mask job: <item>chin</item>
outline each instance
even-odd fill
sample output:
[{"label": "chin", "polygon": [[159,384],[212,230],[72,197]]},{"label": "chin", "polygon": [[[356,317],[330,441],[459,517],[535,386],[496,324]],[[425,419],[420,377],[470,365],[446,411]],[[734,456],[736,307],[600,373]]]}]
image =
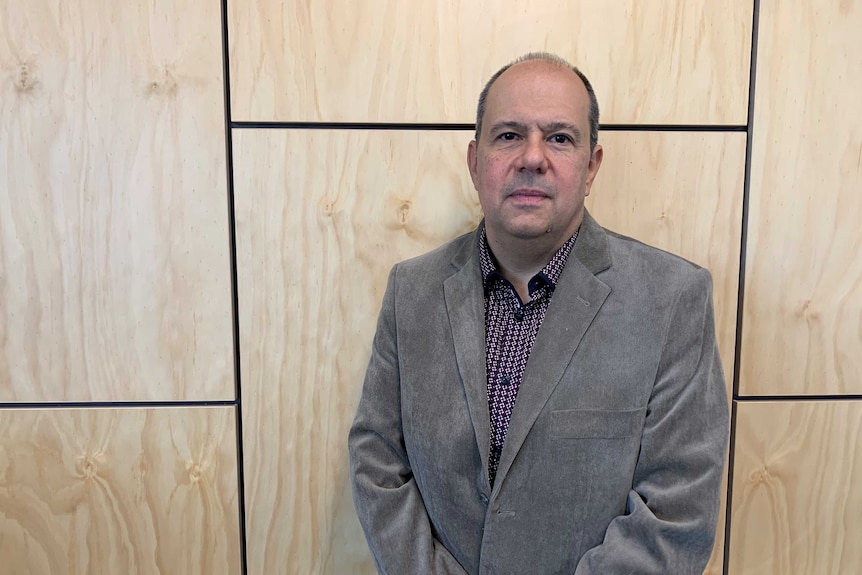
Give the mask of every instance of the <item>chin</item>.
[{"label": "chin", "polygon": [[532,225],[512,225],[506,227],[505,232],[510,236],[519,239],[527,240],[541,238],[545,237],[553,231],[552,226],[545,224],[536,224]]}]

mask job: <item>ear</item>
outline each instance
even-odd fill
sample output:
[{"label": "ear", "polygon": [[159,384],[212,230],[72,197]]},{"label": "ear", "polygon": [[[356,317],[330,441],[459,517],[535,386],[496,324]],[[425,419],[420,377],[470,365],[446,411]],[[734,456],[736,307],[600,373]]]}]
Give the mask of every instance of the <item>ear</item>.
[{"label": "ear", "polygon": [[474,188],[478,189],[478,152],[477,147],[478,145],[476,140],[472,140],[468,145],[467,156],[467,162]]},{"label": "ear", "polygon": [[603,147],[597,143],[592,152],[590,160],[588,165],[585,186],[585,196],[589,196],[592,185],[601,165],[603,157]]}]

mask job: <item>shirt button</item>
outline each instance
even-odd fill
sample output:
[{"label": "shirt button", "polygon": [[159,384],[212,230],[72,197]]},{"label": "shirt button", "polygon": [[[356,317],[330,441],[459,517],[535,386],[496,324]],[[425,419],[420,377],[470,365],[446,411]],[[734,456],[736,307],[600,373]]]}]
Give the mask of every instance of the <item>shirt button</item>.
[{"label": "shirt button", "polygon": [[519,309],[515,311],[514,315],[514,319],[519,322],[523,320],[525,316],[523,311]]}]

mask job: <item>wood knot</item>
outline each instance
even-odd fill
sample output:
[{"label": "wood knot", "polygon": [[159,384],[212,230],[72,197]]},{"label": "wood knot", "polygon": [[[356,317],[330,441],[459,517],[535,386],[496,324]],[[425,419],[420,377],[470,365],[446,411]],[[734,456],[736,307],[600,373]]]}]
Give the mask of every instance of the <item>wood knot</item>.
[{"label": "wood knot", "polygon": [[811,300],[805,300],[801,302],[798,311],[798,315],[806,320],[818,320],[820,315],[818,311]]},{"label": "wood knot", "polygon": [[77,463],[77,470],[80,476],[86,479],[93,479],[98,475],[99,465],[98,459],[90,455],[86,455],[78,458]]},{"label": "wood knot", "polygon": [[326,199],[321,202],[321,210],[324,216],[328,217],[332,217],[336,210],[336,201]]},{"label": "wood knot", "polygon": [[769,469],[765,466],[762,467],[751,472],[749,478],[751,482],[756,483],[768,483],[770,476]]},{"label": "wood knot", "polygon": [[17,73],[15,76],[14,83],[16,90],[23,93],[32,92],[37,83],[34,72],[29,64],[21,64],[18,68]]},{"label": "wood knot", "polygon": [[172,71],[167,68],[163,70],[161,77],[149,82],[146,90],[149,95],[172,95],[176,93],[178,88],[178,83]]},{"label": "wood knot", "polygon": [[408,200],[403,200],[398,209],[398,213],[401,224],[404,225],[406,224],[411,210],[411,202]]},{"label": "wood knot", "polygon": [[190,460],[186,462],[186,468],[188,472],[189,478],[192,483],[198,483],[201,479],[203,475],[203,470],[201,465],[193,461]]}]

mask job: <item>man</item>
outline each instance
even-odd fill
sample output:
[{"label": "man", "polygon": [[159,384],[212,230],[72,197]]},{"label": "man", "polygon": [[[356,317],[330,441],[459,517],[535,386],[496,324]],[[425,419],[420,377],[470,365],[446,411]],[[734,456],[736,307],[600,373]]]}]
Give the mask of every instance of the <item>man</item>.
[{"label": "man", "polygon": [[709,272],[677,257],[602,229],[583,206],[602,161],[602,147],[597,144],[598,108],[590,82],[575,68],[550,54],[528,54],[491,78],[479,101],[475,139],[468,145],[467,162],[486,218],[479,229],[425,255],[396,265],[391,272],[358,410],[348,438],[355,505],[378,569],[383,574],[701,574],[713,546],[728,425],[726,392],[715,340]]}]

